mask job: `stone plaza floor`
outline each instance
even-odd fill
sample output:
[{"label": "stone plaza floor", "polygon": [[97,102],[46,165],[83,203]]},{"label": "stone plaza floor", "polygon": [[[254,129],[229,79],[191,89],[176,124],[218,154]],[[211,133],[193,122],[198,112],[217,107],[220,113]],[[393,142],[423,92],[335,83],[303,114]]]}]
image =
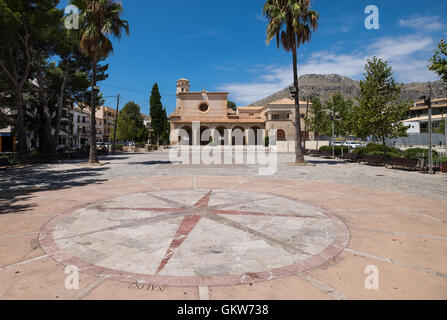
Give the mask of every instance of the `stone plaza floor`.
[{"label": "stone plaza floor", "polygon": [[[293,154],[279,154],[277,173],[272,176],[259,176],[257,165],[188,165],[171,163],[168,152],[111,155],[101,158],[102,167],[86,167],[80,160],[0,171],[0,299],[319,299],[447,299],[447,174],[429,176],[416,172],[309,158],[310,166],[292,166]],[[79,271],[79,289],[66,289],[66,266],[75,266]],[[379,288],[368,287],[375,282]]]}]

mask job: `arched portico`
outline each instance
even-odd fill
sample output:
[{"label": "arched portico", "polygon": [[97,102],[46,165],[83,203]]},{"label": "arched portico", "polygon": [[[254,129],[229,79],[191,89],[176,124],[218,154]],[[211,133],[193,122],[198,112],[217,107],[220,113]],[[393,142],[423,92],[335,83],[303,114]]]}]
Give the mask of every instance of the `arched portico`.
[{"label": "arched portico", "polygon": [[187,145],[192,146],[193,142],[192,128],[189,126],[184,126],[179,129],[178,139],[178,143],[181,145]]},{"label": "arched portico", "polygon": [[239,126],[237,126],[232,129],[231,137],[232,135],[232,145],[235,146],[243,146],[247,144],[247,142],[245,134],[245,129]]}]

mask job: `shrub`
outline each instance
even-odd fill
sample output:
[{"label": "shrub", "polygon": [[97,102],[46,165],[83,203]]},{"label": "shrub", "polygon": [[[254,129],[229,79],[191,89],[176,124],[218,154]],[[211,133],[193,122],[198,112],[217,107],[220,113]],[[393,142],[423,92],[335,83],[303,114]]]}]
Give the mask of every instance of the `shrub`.
[{"label": "shrub", "polygon": [[115,150],[117,151],[121,151],[123,147],[123,145],[121,144],[115,144]]},{"label": "shrub", "polygon": [[390,147],[389,146],[385,146],[385,150],[383,146],[384,145],[381,145],[369,143],[366,147],[360,148],[354,150],[353,153],[358,153],[360,158],[361,158],[366,155],[368,155],[372,153],[377,152],[384,154],[384,149],[386,152],[386,154],[392,154],[390,153],[398,154],[400,158],[401,154],[401,152],[399,149]]},{"label": "shrub", "polygon": [[[420,148],[411,148],[404,151],[404,156],[405,158],[414,159],[418,159],[423,158],[428,159],[429,151],[428,149]],[[432,150],[432,154],[433,158],[435,158],[439,156],[438,152],[434,150]]]},{"label": "shrub", "polygon": [[40,158],[43,158],[44,155],[39,151],[38,150],[34,150],[32,151],[31,151],[29,155],[31,155],[29,156],[36,159]]},{"label": "shrub", "polygon": [[[391,152],[387,152],[386,155],[387,158],[401,158],[402,156],[401,154],[393,151]],[[382,151],[374,151],[366,154],[367,155],[374,155],[383,156],[386,154]]]},{"label": "shrub", "polygon": [[[343,153],[349,153],[349,147],[343,146],[334,146],[335,155],[338,156],[342,154],[342,147],[343,149]],[[332,153],[332,146],[323,146],[319,148],[319,151],[328,151]]]}]

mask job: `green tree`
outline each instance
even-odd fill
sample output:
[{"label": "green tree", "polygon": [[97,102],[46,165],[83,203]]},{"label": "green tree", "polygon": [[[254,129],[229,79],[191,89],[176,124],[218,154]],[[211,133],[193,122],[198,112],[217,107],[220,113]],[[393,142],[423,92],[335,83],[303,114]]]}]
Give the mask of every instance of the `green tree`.
[{"label": "green tree", "polygon": [[431,65],[429,66],[429,70],[436,72],[441,78],[444,82],[447,90],[447,42],[443,40],[441,40],[435,53],[433,57],[430,59]]},{"label": "green tree", "polygon": [[330,119],[328,113],[328,111],[324,105],[323,105],[318,97],[312,97],[311,99],[312,105],[309,109],[309,111],[305,117],[304,121],[305,121],[307,131],[314,132],[317,143],[317,150],[318,148],[318,136],[321,134],[327,134],[330,129]]},{"label": "green tree", "polygon": [[235,111],[237,110],[237,106],[236,103],[230,100],[228,100],[227,103],[227,108],[229,109],[233,109],[231,110]]},{"label": "green tree", "polygon": [[334,126],[335,136],[345,136],[349,134],[351,130],[352,124],[353,108],[354,104],[353,100],[349,99],[344,99],[340,93],[335,93],[332,97],[326,104],[326,109],[330,111],[334,110],[335,117]]},{"label": "green tree", "polygon": [[152,89],[150,99],[150,110],[152,133],[152,140],[155,141],[158,146],[164,136],[164,132],[166,127],[167,116],[162,104],[161,100],[161,96],[159,90],[158,83],[155,83]]},{"label": "green tree", "polygon": [[163,145],[168,145],[170,142],[170,123],[168,118],[166,109],[163,109],[163,131],[161,137],[161,139],[163,143]]},{"label": "green tree", "polygon": [[[120,39],[124,30],[129,35],[129,27],[128,22],[120,17],[123,12],[123,9],[120,3],[108,0],[72,0],[71,3],[81,10],[79,25],[82,35],[80,42],[80,48],[82,53],[87,57],[91,59],[92,67],[92,86],[90,110],[91,114],[96,114],[96,80],[97,64],[99,60],[107,58],[113,51],[113,46],[109,37],[113,37]],[[98,163],[98,159],[96,149],[96,134],[90,134],[90,148],[89,163]],[[93,115],[90,122],[90,129],[92,133],[96,132],[96,119]]]},{"label": "green tree", "polygon": [[47,11],[54,7],[54,1],[11,0],[0,0],[0,41],[2,45],[2,50],[0,50],[0,71],[2,78],[7,79],[10,90],[7,90],[12,94],[14,101],[8,106],[11,108],[6,108],[7,112],[0,110],[0,117],[1,121],[13,127],[18,138],[18,150],[21,155],[25,154],[27,151],[25,120],[26,112],[26,99],[24,91],[29,84],[32,63],[31,46],[31,40],[37,40],[42,29],[41,27],[46,21],[41,17],[45,17]]},{"label": "green tree", "polygon": [[359,137],[366,138],[367,136],[380,137],[382,141],[384,152],[386,152],[385,141],[387,137],[392,137],[406,136],[406,129],[402,122],[408,114],[409,110],[412,106],[411,102],[405,101],[399,101],[401,86],[395,82],[391,68],[386,61],[374,57],[368,60],[365,69],[364,79],[360,81],[360,90],[359,105],[354,108],[355,119],[353,128],[354,133]]},{"label": "green tree", "polygon": [[263,11],[268,20],[267,35],[267,44],[276,37],[278,49],[282,45],[283,49],[288,52],[292,51],[293,64],[294,86],[297,91],[295,95],[295,117],[296,145],[295,149],[296,153],[296,163],[305,163],[301,139],[301,125],[299,107],[299,91],[298,76],[297,51],[300,45],[310,41],[312,32],[316,30],[318,26],[319,13],[311,9],[311,5],[310,0],[266,0]]},{"label": "green tree", "polygon": [[123,140],[127,141],[140,142],[147,140],[147,129],[144,124],[144,119],[140,111],[141,110],[139,105],[133,102],[128,102],[119,113],[117,124],[117,139],[122,141]]}]

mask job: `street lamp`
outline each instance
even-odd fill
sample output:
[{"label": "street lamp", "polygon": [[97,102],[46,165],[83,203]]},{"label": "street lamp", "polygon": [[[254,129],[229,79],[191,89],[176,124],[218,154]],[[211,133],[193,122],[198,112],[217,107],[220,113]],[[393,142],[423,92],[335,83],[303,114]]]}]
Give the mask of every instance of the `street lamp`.
[{"label": "street lamp", "polygon": [[289,91],[292,99],[295,99],[296,95],[298,91],[296,87],[295,86],[291,86],[290,88],[289,86]]},{"label": "street lamp", "polygon": [[428,106],[428,114],[429,144],[429,174],[432,175],[433,173],[433,166],[432,147],[433,147],[432,140],[432,100],[431,102],[432,88],[431,83],[429,84],[430,88],[430,95],[428,96],[423,96],[419,98],[424,100],[424,104]]}]

